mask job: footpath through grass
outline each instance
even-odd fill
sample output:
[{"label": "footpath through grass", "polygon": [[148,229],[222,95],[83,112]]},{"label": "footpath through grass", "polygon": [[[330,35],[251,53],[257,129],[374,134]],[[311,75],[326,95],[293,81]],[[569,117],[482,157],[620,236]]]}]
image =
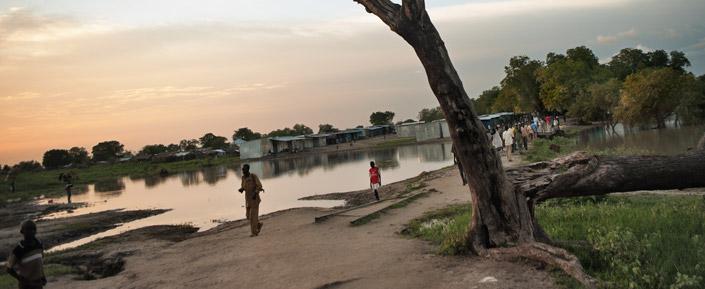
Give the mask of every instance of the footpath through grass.
[{"label": "footpath through grass", "polygon": [[[697,289],[705,287],[705,214],[705,196],[634,195],[630,196],[612,196],[597,198],[565,199],[547,202],[537,207],[537,218],[548,234],[565,248],[578,256],[587,272],[605,282],[605,288]],[[439,244],[439,253],[446,254],[464,253],[464,238],[470,219],[470,204],[463,204],[432,212],[410,223],[405,233]],[[581,288],[575,281],[559,278],[558,283],[568,288]]]},{"label": "footpath through grass", "polygon": [[58,178],[59,174],[71,172],[76,176],[73,180],[76,188],[73,190],[80,190],[80,186],[93,183],[113,181],[121,177],[140,178],[159,175],[162,170],[173,173],[196,170],[200,168],[218,165],[226,165],[239,163],[239,157],[226,156],[228,157],[208,158],[165,163],[143,162],[130,162],[111,164],[99,164],[84,168],[62,169],[20,173],[16,179],[16,193],[10,193],[9,186],[4,179],[0,180],[0,205],[9,201],[25,201],[41,195],[51,196],[64,194],[63,184]]}]

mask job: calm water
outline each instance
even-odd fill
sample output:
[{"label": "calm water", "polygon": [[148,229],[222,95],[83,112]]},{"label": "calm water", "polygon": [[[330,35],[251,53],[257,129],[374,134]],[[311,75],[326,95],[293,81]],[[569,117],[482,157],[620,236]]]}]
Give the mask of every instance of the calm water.
[{"label": "calm water", "polygon": [[[240,185],[241,172],[237,166],[217,166],[169,176],[133,179],[127,177],[90,185],[79,192],[75,192],[72,198],[73,202],[87,202],[89,207],[78,209],[69,215],[74,215],[114,209],[145,209],[160,208],[173,210],[163,214],[128,223],[118,228],[55,248],[59,249],[76,246],[98,238],[145,226],[169,224],[191,224],[203,230],[211,228],[224,221],[243,219],[245,212],[243,195],[237,192]],[[260,176],[265,192],[261,194],[260,214],[297,207],[330,207],[344,205],[344,201],[300,201],[299,198],[311,195],[364,189],[369,187],[368,170],[370,161],[376,161],[380,167],[384,183],[400,181],[417,175],[423,171],[435,170],[452,164],[451,143],[400,147],[368,151],[331,153],[287,159],[250,162],[252,172]],[[53,202],[66,202],[65,198],[55,198]],[[62,213],[49,217],[61,217],[69,214]]]},{"label": "calm water", "polygon": [[615,127],[615,132],[609,131],[602,128],[596,128],[582,132],[579,137],[578,144],[586,148],[599,150],[610,149],[621,151],[625,150],[642,154],[649,154],[672,155],[683,153],[689,149],[695,147],[698,141],[703,135],[705,131],[705,126],[670,127],[665,129],[651,129],[645,130],[631,129],[626,129],[620,124]]}]

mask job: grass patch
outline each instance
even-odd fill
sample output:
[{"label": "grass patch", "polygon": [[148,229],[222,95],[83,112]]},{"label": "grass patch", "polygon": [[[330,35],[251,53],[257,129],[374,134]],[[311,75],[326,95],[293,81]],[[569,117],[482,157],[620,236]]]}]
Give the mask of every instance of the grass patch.
[{"label": "grass patch", "polygon": [[26,201],[41,195],[56,196],[64,194],[64,185],[58,178],[58,174],[71,172],[78,177],[74,178],[75,190],[77,190],[82,186],[93,183],[114,181],[118,178],[127,176],[131,178],[140,178],[159,175],[163,169],[171,173],[190,171],[209,166],[235,164],[240,162],[239,157],[229,156],[225,157],[198,159],[165,163],[141,162],[131,162],[111,164],[98,164],[85,168],[62,169],[20,173],[16,179],[16,193],[10,193],[9,184],[5,182],[4,178],[0,178],[0,204],[11,201]]},{"label": "grass patch", "polygon": [[431,194],[428,192],[424,192],[411,196],[401,201],[386,207],[376,212],[355,220],[351,222],[351,225],[358,226],[366,224],[374,220],[379,218],[383,214],[389,211],[389,210],[402,208],[407,206],[418,199],[423,197],[427,197]]},{"label": "grass patch", "polygon": [[376,147],[381,148],[390,147],[394,147],[398,146],[411,144],[416,143],[416,138],[403,137],[401,138],[397,138],[384,141],[376,144]]},{"label": "grass patch", "polygon": [[549,235],[558,240],[586,240],[590,246],[564,246],[578,256],[587,272],[610,284],[607,288],[639,288],[668,289],[705,288],[705,221],[705,198],[698,196],[673,196],[641,195],[639,196],[610,196],[599,202],[587,202],[579,204],[562,204],[548,203],[537,207],[537,218]]},{"label": "grass patch", "polygon": [[[532,142],[532,146],[527,151],[522,154],[523,161],[529,163],[552,160],[558,157],[566,155],[575,151],[578,149],[577,143],[574,138],[559,137],[555,137],[552,139],[536,139]],[[551,146],[557,146],[561,149],[557,151],[551,150]]]},{"label": "grass patch", "polygon": [[440,254],[451,255],[466,253],[465,236],[466,235],[471,216],[472,209],[470,204],[454,205],[441,209],[425,213],[422,217],[412,220],[402,232],[406,235],[423,239],[431,242],[439,246],[438,251]]},{"label": "grass patch", "polygon": [[[587,272],[605,282],[605,288],[695,289],[705,287],[705,221],[705,197],[697,196],[636,195],[632,196],[615,196],[553,200],[539,205],[536,209],[537,218],[549,235],[578,257]],[[403,232],[408,235],[430,241],[438,246],[439,254],[454,254],[465,253],[465,237],[471,214],[469,204],[462,204],[431,212],[411,222]],[[577,289],[583,287],[572,279],[559,271],[552,272],[556,283],[564,288]]]}]

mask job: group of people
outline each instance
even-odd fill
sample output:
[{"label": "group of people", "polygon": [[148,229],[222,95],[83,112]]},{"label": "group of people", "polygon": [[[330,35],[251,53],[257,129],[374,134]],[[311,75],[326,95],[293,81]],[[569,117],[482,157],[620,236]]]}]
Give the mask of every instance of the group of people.
[{"label": "group of people", "polygon": [[528,144],[538,137],[539,132],[548,132],[559,129],[560,122],[558,116],[547,116],[544,118],[545,122],[540,120],[536,115],[530,120],[525,120],[517,122],[512,125],[503,125],[497,124],[495,128],[488,128],[488,136],[494,148],[498,151],[504,151],[508,162],[512,162],[512,154],[524,150],[528,150]]}]

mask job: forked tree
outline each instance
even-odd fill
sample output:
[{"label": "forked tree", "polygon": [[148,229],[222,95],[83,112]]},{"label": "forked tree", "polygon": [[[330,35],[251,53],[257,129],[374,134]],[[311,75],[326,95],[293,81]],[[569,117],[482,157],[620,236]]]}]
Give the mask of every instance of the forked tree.
[{"label": "forked tree", "polygon": [[554,246],[534,217],[534,207],[537,202],[551,198],[595,195],[638,190],[671,189],[705,186],[705,150],[699,150],[673,157],[655,156],[605,157],[578,153],[549,162],[541,162],[504,172],[499,154],[491,147],[482,124],[478,119],[439,33],[430,19],[423,0],[402,0],[401,5],[388,0],[354,0],[365,7],[368,12],[375,15],[413,47],[426,72],[429,83],[446,117],[457,156],[467,176],[473,211],[472,217],[467,236],[467,246],[473,252],[481,256],[504,258],[523,257],[540,261],[558,267],[589,288],[595,288],[598,281],[585,273],[576,257],[563,249]]}]

